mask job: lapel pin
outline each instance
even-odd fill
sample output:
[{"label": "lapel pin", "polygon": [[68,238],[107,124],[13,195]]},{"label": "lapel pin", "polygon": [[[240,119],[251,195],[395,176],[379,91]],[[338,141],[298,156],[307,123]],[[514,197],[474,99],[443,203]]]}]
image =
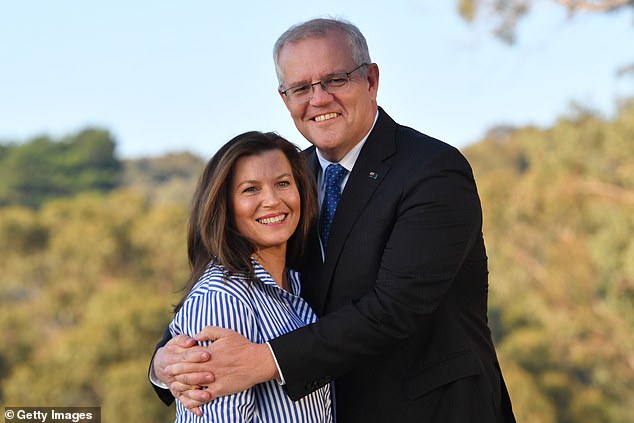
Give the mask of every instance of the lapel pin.
[{"label": "lapel pin", "polygon": [[370,171],[369,173],[369,177],[376,180],[378,177],[378,173],[374,171]]}]

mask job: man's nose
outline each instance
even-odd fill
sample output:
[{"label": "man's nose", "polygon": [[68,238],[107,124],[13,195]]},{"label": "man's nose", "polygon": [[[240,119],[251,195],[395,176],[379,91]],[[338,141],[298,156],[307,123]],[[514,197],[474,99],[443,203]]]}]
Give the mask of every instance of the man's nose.
[{"label": "man's nose", "polygon": [[333,96],[325,90],[321,84],[317,84],[313,86],[313,96],[311,100],[311,104],[321,104],[326,103],[332,100]]}]

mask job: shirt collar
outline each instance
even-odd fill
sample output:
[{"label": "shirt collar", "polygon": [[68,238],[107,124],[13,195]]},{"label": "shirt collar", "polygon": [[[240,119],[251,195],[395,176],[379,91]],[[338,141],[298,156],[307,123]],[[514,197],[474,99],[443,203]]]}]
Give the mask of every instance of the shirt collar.
[{"label": "shirt collar", "polygon": [[[253,257],[250,258],[254,267],[255,276],[257,277],[259,281],[266,285],[272,286],[286,292],[279,287],[273,278],[265,268]],[[300,282],[299,273],[296,271],[287,267],[286,269],[286,273],[291,291],[290,293],[294,295],[299,296],[301,291],[301,286]]]}]

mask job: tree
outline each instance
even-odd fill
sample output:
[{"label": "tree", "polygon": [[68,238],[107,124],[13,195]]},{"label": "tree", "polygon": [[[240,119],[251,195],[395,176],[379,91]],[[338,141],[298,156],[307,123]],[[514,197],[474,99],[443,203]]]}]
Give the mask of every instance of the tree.
[{"label": "tree", "polygon": [[78,192],[88,189],[93,189],[104,192],[112,189],[117,186],[122,166],[115,156],[115,143],[108,131],[95,129],[87,129],[74,136],[62,141],[64,153],[60,155],[60,164],[67,179],[66,183],[70,186],[73,192]]},{"label": "tree", "polygon": [[549,421],[565,423],[598,422],[631,422],[634,417],[630,404],[634,401],[634,340],[631,335],[634,328],[634,254],[634,176],[634,101],[624,103],[614,121],[607,121],[587,109],[576,108],[549,129],[523,128],[504,128],[490,132],[484,141],[465,150],[474,168],[483,204],[487,251],[490,258],[490,322],[518,421]]},{"label": "tree", "polygon": [[[498,22],[494,25],[494,33],[502,40],[511,44],[515,41],[515,30],[517,22],[530,12],[535,1],[531,0],[458,0],[458,11],[461,17],[468,22],[472,22],[476,20],[479,14],[486,13]],[[625,9],[629,7],[634,10],[634,0],[598,0],[594,1],[564,0],[551,0],[566,8],[570,16],[580,13],[602,13],[613,12]]]},{"label": "tree", "polygon": [[87,129],[75,135],[56,141],[46,137],[39,137],[22,144],[0,146],[0,206],[13,205],[23,205],[31,207],[38,207],[46,201],[57,198],[72,196],[84,191],[108,192],[120,183],[122,166],[120,161],[114,156],[115,142],[108,131],[97,129]]}]

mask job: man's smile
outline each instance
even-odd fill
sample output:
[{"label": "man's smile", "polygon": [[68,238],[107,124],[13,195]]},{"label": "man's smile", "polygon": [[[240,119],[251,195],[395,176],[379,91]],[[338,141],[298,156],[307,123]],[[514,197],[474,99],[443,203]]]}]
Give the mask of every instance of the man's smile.
[{"label": "man's smile", "polygon": [[319,115],[314,117],[313,120],[317,122],[320,122],[336,118],[336,117],[340,116],[340,114],[332,112],[333,113],[322,114],[324,115]]}]

